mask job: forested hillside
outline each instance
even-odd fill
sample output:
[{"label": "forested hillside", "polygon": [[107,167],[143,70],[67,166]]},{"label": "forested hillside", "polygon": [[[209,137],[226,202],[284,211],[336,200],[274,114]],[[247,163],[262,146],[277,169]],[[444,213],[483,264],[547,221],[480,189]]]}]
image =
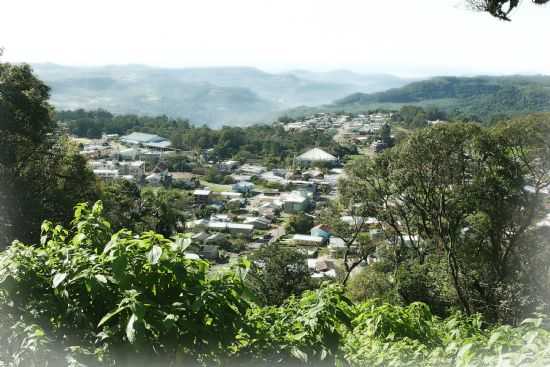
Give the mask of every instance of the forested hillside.
[{"label": "forested hillside", "polygon": [[[372,94],[357,93],[336,101],[332,104],[316,109],[320,111],[326,110],[333,111],[365,111],[371,109],[398,109],[404,105],[411,105],[436,107],[456,117],[465,117],[471,120],[487,121],[496,115],[507,115],[512,116],[535,112],[550,111],[550,76],[481,77],[470,78],[460,77],[439,77],[423,81],[411,83],[403,87]],[[308,110],[296,109],[291,115],[302,114]]]}]

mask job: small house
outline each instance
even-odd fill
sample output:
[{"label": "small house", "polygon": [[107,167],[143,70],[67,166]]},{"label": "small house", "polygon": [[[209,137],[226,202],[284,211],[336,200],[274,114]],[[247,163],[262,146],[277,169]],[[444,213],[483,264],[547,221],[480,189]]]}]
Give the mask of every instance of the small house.
[{"label": "small house", "polygon": [[193,191],[193,194],[195,201],[196,204],[200,204],[202,205],[206,204],[210,201],[211,195],[211,191],[208,189],[197,189]]},{"label": "small house", "polygon": [[328,225],[324,224],[319,224],[311,229],[310,232],[311,236],[315,236],[322,237],[328,240],[332,235],[332,231],[330,227]]},{"label": "small house", "polygon": [[222,199],[226,200],[237,199],[241,199],[242,197],[242,193],[238,192],[223,192],[219,193],[219,195]]},{"label": "small house", "polygon": [[347,248],[345,244],[344,240],[338,237],[331,237],[329,241],[329,245],[327,247],[332,258],[339,258],[343,256],[344,255]]},{"label": "small house", "polygon": [[225,222],[209,222],[208,225],[208,230],[213,231],[222,232],[226,231],[227,227],[227,223]]},{"label": "small house", "polygon": [[222,245],[228,242],[226,238],[223,234],[219,233],[214,233],[209,236],[204,240],[204,244],[207,245]]},{"label": "small house", "polygon": [[140,153],[139,149],[137,148],[129,148],[127,149],[123,149],[119,151],[114,153],[113,156],[116,156],[122,160],[136,160]]},{"label": "small house", "polygon": [[266,168],[262,166],[257,165],[245,164],[246,165],[242,165],[239,169],[239,173],[240,172],[247,175],[253,176],[257,176],[261,174],[266,171]]},{"label": "small house", "polygon": [[238,193],[245,194],[253,191],[253,190],[255,186],[253,183],[245,181],[235,183],[232,187],[233,191],[237,192]]},{"label": "small house", "polygon": [[148,184],[153,185],[161,185],[162,181],[162,175],[159,173],[152,173],[152,174],[146,177],[145,180]]},{"label": "small house", "polygon": [[307,261],[308,268],[312,273],[311,278],[336,278],[336,271],[332,262],[325,259],[308,258]]},{"label": "small house", "polygon": [[239,162],[234,160],[226,160],[228,161],[224,161],[218,164],[218,168],[222,171],[226,172],[230,172],[232,171],[239,166]]},{"label": "small house", "polygon": [[116,169],[94,169],[93,172],[95,175],[104,180],[113,180],[118,178],[119,176],[119,171]]},{"label": "small house", "polygon": [[200,250],[199,254],[203,259],[212,260],[216,260],[218,259],[220,254],[219,249],[219,247],[215,245],[203,245]]},{"label": "small house", "polygon": [[203,243],[209,236],[207,232],[202,231],[195,234],[191,237],[192,242],[195,243]]},{"label": "small house", "polygon": [[210,220],[213,222],[230,222],[231,220],[231,218],[226,214],[213,214],[212,216],[211,214]]},{"label": "small house", "polygon": [[310,246],[321,246],[325,244],[326,243],[326,239],[322,237],[299,234],[295,234],[294,236],[293,234],[292,240],[295,244],[299,245]]},{"label": "small house", "polygon": [[206,230],[209,226],[209,221],[206,219],[197,219],[199,220],[194,220],[186,223],[186,227],[190,229],[194,232],[200,232]]},{"label": "small house", "polygon": [[269,229],[271,226],[271,221],[268,219],[264,217],[248,217],[242,222],[245,224],[253,225],[255,229]]},{"label": "small house", "polygon": [[254,226],[250,224],[228,223],[227,225],[227,229],[229,233],[236,235],[241,235],[249,238],[252,237],[254,230]]},{"label": "small house", "polygon": [[288,213],[301,213],[305,211],[309,208],[310,202],[309,197],[303,193],[299,191],[294,191],[281,197],[281,200],[283,204],[283,210]]}]

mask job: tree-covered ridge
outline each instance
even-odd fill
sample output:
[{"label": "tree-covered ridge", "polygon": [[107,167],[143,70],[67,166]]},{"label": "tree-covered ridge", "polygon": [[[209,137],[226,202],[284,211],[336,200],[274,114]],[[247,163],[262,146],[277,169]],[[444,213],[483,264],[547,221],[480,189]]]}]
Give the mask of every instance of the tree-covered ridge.
[{"label": "tree-covered ridge", "polygon": [[220,129],[213,129],[206,126],[194,126],[187,120],[170,118],[166,116],[158,116],[154,117],[130,115],[115,115],[103,110],[88,111],[82,110],[74,111],[60,111],[55,114],[56,119],[66,125],[69,131],[78,137],[98,138],[105,134],[118,134],[122,135],[137,131],[142,132],[156,134],[170,139],[174,148],[189,151],[197,151],[213,149],[209,154],[217,159],[260,160],[267,164],[280,163],[291,160],[305,150],[316,146],[325,149],[336,156],[342,157],[355,152],[354,147],[341,145],[334,142],[332,134],[324,131],[286,132],[282,126],[268,125],[256,125],[245,127],[235,127],[225,126]]},{"label": "tree-covered ridge", "polygon": [[411,83],[403,87],[372,94],[357,93],[320,108],[336,111],[354,111],[378,108],[397,109],[404,105],[435,106],[453,115],[465,115],[475,120],[486,121],[497,114],[516,115],[535,112],[550,111],[550,76],[509,76],[503,77],[481,76],[472,78],[462,77],[438,77],[423,81]]},{"label": "tree-covered ridge", "polygon": [[476,77],[472,78],[450,77],[438,77],[424,81],[414,82],[403,87],[373,94],[355,94],[335,102],[343,104],[371,102],[388,102],[403,103],[418,102],[424,100],[433,99],[457,98],[461,99],[493,94],[500,92],[504,90],[531,88],[540,87],[538,88],[550,87],[550,77],[540,76],[533,77],[521,76],[513,76],[509,77]]},{"label": "tree-covered ridge", "polygon": [[409,366],[416,365],[439,366],[484,366],[491,365],[538,366],[550,363],[550,322],[542,316],[526,320],[517,327],[488,325],[478,316],[467,317],[459,313],[444,319],[434,316],[425,304],[413,303],[405,308],[374,301],[355,305],[345,297],[340,287],[325,285],[316,291],[306,291],[300,298],[291,297],[280,306],[259,307],[245,285],[249,264],[244,262],[232,272],[209,276],[207,262],[187,259],[184,252],[189,242],[178,237],[172,240],[151,232],[136,235],[126,230],[113,233],[108,222],[101,218],[101,203],[92,206],[78,205],[72,225],[67,228],[44,221],[40,243],[32,246],[17,242],[0,255],[0,344],[0,366],[24,365],[119,366],[172,365],[292,365]]},{"label": "tree-covered ridge", "polygon": [[104,134],[116,134],[123,135],[137,131],[159,135],[168,138],[177,130],[191,129],[191,125],[189,121],[184,119],[175,119],[164,116],[158,116],[154,117],[133,115],[116,115],[104,110],[98,110],[88,111],[81,109],[69,111],[55,111],[55,120],[66,124],[70,132],[78,137],[99,138]]}]

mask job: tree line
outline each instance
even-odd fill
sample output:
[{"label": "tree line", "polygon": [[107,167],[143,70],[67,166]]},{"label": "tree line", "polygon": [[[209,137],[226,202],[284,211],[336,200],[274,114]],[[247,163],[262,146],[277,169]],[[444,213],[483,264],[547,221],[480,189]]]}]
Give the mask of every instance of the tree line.
[{"label": "tree line", "polygon": [[225,126],[220,129],[212,129],[205,125],[201,126],[194,126],[188,120],[174,119],[164,116],[153,117],[130,115],[114,115],[106,111],[100,110],[93,111],[77,110],[56,112],[55,119],[67,126],[70,133],[80,137],[99,138],[104,134],[115,134],[124,135],[136,131],[154,134],[170,139],[175,149],[198,152],[211,149],[210,156],[219,159],[234,159],[244,161],[248,159],[257,160],[269,165],[287,163],[306,149],[318,146],[337,156],[342,157],[349,154],[356,154],[356,149],[352,146],[345,146],[335,143],[332,138],[334,133],[324,131],[286,132],[282,126],[268,125],[257,125],[246,127],[233,127]]}]

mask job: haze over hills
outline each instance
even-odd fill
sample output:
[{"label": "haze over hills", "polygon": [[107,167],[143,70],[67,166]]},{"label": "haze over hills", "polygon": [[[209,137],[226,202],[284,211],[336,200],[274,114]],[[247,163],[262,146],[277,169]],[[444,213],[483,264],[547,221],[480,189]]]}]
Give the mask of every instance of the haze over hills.
[{"label": "haze over hills", "polygon": [[313,72],[305,70],[294,70],[289,72],[289,73],[299,78],[321,82],[342,83],[356,86],[367,93],[372,93],[386,90],[392,88],[397,88],[403,86],[407,82],[412,82],[416,80],[411,78],[406,79],[390,74],[362,74],[342,69],[325,72]]},{"label": "haze over hills", "polygon": [[505,114],[511,115],[550,110],[550,76],[511,76],[437,77],[421,81],[413,81],[388,74],[360,74],[345,70],[337,70],[329,72],[315,72],[304,70],[295,70],[278,74],[265,72],[252,67],[228,67],[172,69],[133,65],[90,67],[71,67],[52,64],[35,64],[34,68],[39,77],[52,87],[52,104],[59,109],[104,109],[118,114],[165,115],[190,119],[195,124],[205,123],[214,127],[224,125],[241,125],[256,122],[268,122],[283,114],[294,116],[325,111],[340,111],[359,112],[378,108],[397,109],[404,105],[433,106],[449,112],[486,120],[496,115]]},{"label": "haze over hills", "polygon": [[512,115],[534,112],[550,111],[550,76],[537,75],[529,76],[508,76],[448,77],[437,77],[427,80],[410,83],[402,87],[376,93],[354,93],[331,104],[315,108],[298,108],[287,112],[291,116],[295,116],[317,112],[336,111],[356,112],[377,109],[397,109],[404,105],[432,106],[451,113],[483,120],[487,120],[494,116],[503,114]]},{"label": "haze over hills", "polygon": [[169,116],[187,118],[196,123],[205,123],[215,127],[224,124],[240,124],[272,119],[281,111],[298,106],[315,106],[328,103],[352,93],[363,92],[371,93],[406,84],[409,80],[390,75],[378,74],[371,75],[359,74],[344,70],[322,73],[299,71],[278,74],[268,73],[251,67],[229,67],[176,69],[156,68],[139,65],[88,67],[73,67],[50,64],[36,64],[32,66],[39,77],[52,87],[52,104],[59,109],[105,109],[114,113],[131,113],[149,115],[165,114]]}]

